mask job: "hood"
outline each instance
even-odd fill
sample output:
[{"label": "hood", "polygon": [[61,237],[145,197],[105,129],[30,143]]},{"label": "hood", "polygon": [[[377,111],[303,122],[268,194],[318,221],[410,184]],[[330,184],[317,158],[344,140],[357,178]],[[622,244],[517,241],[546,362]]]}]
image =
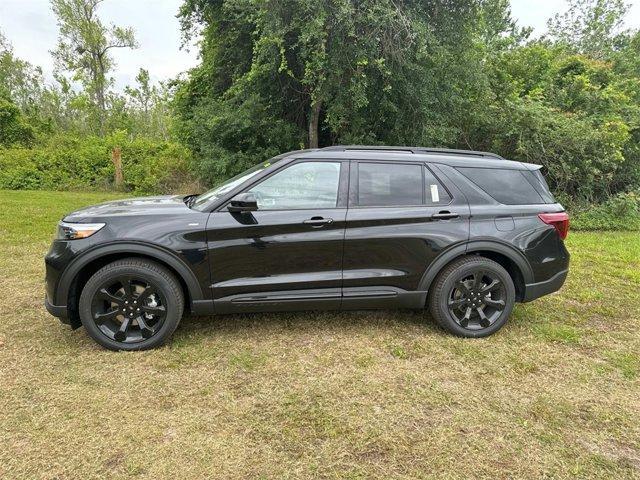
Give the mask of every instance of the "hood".
[{"label": "hood", "polygon": [[172,196],[161,196],[145,197],[126,199],[108,202],[83,208],[75,211],[67,215],[64,220],[70,222],[80,222],[93,221],[100,218],[113,217],[164,214],[172,214],[189,210],[183,200],[184,195],[174,195]]}]

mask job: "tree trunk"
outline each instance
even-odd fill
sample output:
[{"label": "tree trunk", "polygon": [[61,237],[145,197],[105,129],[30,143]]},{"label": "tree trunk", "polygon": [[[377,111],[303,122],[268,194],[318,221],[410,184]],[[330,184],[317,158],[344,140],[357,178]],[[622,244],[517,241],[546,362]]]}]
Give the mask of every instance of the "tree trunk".
[{"label": "tree trunk", "polygon": [[121,156],[121,147],[114,147],[112,151],[112,161],[114,165],[115,175],[115,187],[118,189],[122,188],[124,182],[123,178],[123,174]]},{"label": "tree trunk", "polygon": [[317,100],[312,104],[310,117],[309,122],[309,148],[318,148],[319,138],[319,121],[322,103],[322,100]]},{"label": "tree trunk", "polygon": [[105,88],[105,75],[104,60],[102,55],[98,54],[95,61],[97,65],[95,69],[93,83],[93,87],[95,91],[97,105],[99,113],[99,120],[100,136],[104,136],[105,134],[106,109]]}]

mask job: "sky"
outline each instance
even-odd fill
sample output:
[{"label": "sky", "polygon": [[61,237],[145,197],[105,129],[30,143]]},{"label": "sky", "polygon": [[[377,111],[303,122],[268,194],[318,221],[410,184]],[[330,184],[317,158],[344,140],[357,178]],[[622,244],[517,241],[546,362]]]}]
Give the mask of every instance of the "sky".
[{"label": "sky", "polygon": [[[174,77],[198,63],[197,48],[181,49],[179,22],[175,17],[182,0],[106,0],[99,8],[99,15],[105,24],[113,23],[133,27],[140,47],[134,50],[118,49],[113,52],[118,66],[114,74],[116,90],[121,90],[127,85],[134,83],[134,79],[140,67],[149,70],[152,80],[157,81]],[[48,0],[0,0],[0,29],[13,45],[15,54],[19,57],[43,68],[46,78],[51,80],[54,66],[50,51],[55,48],[58,29]],[[534,27],[534,35],[542,35],[546,29],[546,20],[566,6],[566,0],[512,0],[512,16],[522,26]],[[640,28],[640,0],[631,0],[632,7],[626,24],[630,28]]]}]

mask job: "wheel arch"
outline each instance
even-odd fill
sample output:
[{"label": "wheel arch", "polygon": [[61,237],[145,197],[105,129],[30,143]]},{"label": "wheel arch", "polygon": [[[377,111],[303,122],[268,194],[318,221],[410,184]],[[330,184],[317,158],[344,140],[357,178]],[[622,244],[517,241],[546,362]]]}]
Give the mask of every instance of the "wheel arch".
[{"label": "wheel arch", "polygon": [[72,327],[80,327],[80,322],[78,311],[78,303],[81,291],[87,280],[97,271],[105,265],[114,261],[125,258],[141,258],[153,261],[167,268],[175,275],[181,286],[185,297],[185,305],[190,306],[195,301],[200,301],[204,300],[201,287],[195,275],[184,262],[174,254],[154,245],[138,243],[118,243],[99,247],[91,250],[74,260],[65,270],[58,284],[56,292],[56,299],[66,299],[70,320]]},{"label": "wheel arch", "polygon": [[533,282],[533,272],[529,263],[525,256],[513,246],[492,240],[479,240],[456,246],[440,254],[431,264],[423,275],[420,284],[419,290],[428,291],[435,278],[447,265],[461,257],[469,255],[476,255],[488,258],[500,264],[510,275],[513,280],[516,291],[516,300],[521,302],[524,297],[525,285]]}]

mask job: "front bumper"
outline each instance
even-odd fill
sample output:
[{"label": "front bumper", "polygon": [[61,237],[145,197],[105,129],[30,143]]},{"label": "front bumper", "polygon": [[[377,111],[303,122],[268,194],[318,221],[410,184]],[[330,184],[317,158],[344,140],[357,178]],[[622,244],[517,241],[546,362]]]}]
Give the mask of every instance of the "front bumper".
[{"label": "front bumper", "polygon": [[49,301],[48,297],[45,297],[44,303],[47,310],[50,314],[54,316],[59,318],[62,322],[66,324],[70,324],[67,306],[58,306],[54,305]]},{"label": "front bumper", "polygon": [[525,285],[525,289],[523,302],[529,302],[543,296],[554,292],[560,289],[564,284],[568,274],[568,269],[559,272],[546,281],[535,283]]},{"label": "front bumper", "polygon": [[45,255],[45,307],[50,314],[59,318],[64,324],[71,324],[67,302],[67,295],[58,295],[57,290],[60,279],[66,267],[74,257],[75,253],[72,249],[69,241],[59,240],[54,240],[51,245],[49,252]]}]

